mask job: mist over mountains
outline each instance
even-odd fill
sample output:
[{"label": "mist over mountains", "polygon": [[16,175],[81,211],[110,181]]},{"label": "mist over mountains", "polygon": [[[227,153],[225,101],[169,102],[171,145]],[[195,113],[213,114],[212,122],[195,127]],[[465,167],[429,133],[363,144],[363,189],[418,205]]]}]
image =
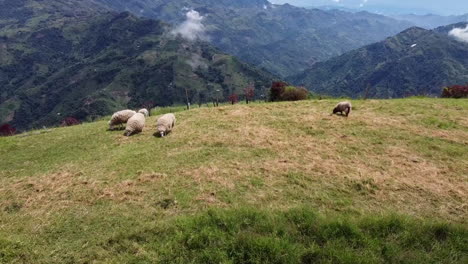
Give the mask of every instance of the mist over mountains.
[{"label": "mist over mountains", "polygon": [[425,15],[429,14],[446,15],[459,15],[468,13],[468,2],[461,0],[447,0],[443,1],[437,0],[413,0],[409,1],[393,0],[271,0],[272,2],[281,4],[288,3],[299,6],[310,7],[324,7],[365,11],[387,15],[403,15],[408,14]]}]

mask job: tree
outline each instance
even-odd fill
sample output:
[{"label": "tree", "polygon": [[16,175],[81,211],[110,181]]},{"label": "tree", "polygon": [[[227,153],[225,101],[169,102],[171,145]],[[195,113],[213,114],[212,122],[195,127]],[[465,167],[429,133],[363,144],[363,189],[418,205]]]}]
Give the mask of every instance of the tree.
[{"label": "tree", "polygon": [[142,106],[142,107],[147,109],[149,113],[150,117],[151,115],[151,109],[155,107],[156,105],[154,101],[147,101],[143,103]]},{"label": "tree", "polygon": [[250,84],[249,86],[244,89],[245,99],[246,100],[246,104],[249,104],[249,101],[253,100],[255,96],[255,89],[253,84]]},{"label": "tree", "polygon": [[363,100],[367,100],[367,99],[369,95],[369,93],[371,89],[371,85],[369,82],[366,87]]},{"label": "tree", "polygon": [[186,87],[185,90],[186,102],[187,110],[190,110],[190,102],[188,93],[188,89]]},{"label": "tree", "polygon": [[237,94],[234,93],[232,94],[228,97],[228,99],[231,103],[232,105],[236,104],[239,100],[239,98]]},{"label": "tree", "polygon": [[198,99],[198,104],[199,108],[200,108],[202,104],[206,101],[206,97],[207,97],[205,92],[204,91],[200,91],[202,92],[199,92]]}]

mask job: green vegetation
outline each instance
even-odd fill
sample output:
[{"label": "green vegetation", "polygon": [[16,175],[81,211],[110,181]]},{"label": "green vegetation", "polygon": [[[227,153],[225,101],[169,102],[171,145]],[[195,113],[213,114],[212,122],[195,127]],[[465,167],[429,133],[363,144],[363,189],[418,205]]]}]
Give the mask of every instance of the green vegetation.
[{"label": "green vegetation", "polygon": [[[335,96],[346,96],[354,98],[398,98],[423,95],[440,96],[444,87],[458,84],[463,85],[467,83],[468,69],[468,64],[463,54],[468,54],[468,44],[454,39],[447,34],[454,25],[431,30],[414,27],[386,40],[351,51],[327,61],[318,63],[302,73],[288,78],[291,83],[304,85],[308,89],[317,93]],[[454,92],[454,96],[463,97],[463,92]]]},{"label": "green vegetation", "polygon": [[185,18],[181,11],[188,7],[199,11],[205,18],[203,22],[206,26],[211,43],[223,51],[236,56],[245,61],[282,77],[297,74],[318,61],[322,61],[359,47],[378,41],[398,33],[412,25],[411,23],[401,21],[384,16],[364,12],[352,13],[346,13],[339,11],[326,11],[315,9],[308,10],[290,5],[277,5],[273,6],[266,0],[170,0],[94,0],[108,8],[121,11],[129,11],[136,15],[163,20],[174,25],[180,24]]},{"label": "green vegetation", "polygon": [[315,95],[309,93],[306,89],[302,87],[298,87],[290,86],[286,83],[282,82],[273,82],[269,92],[269,100],[273,102],[284,101],[296,101],[305,100],[309,98],[313,98]]},{"label": "green vegetation", "polygon": [[[467,199],[468,154],[466,148],[468,137],[468,100],[412,98],[410,99],[352,101],[355,108],[348,118],[330,115],[337,100],[239,104],[232,106],[194,108],[190,111],[183,111],[183,106],[169,109],[155,109],[143,133],[129,138],[123,136],[123,131],[107,131],[107,120],[65,128],[37,131],[0,139],[0,263],[79,263],[92,262],[117,263],[339,263],[431,263],[438,262],[465,263],[468,250]],[[177,113],[177,125],[170,135],[162,139],[153,136],[157,116],[169,110]]]},{"label": "green vegetation", "polygon": [[[0,2],[0,20],[8,26],[0,27],[0,125],[7,122],[19,130],[23,130],[57,125],[68,116],[84,121],[91,121],[125,108],[139,108],[149,102],[153,105],[164,106],[185,103],[187,95],[192,104],[211,101],[213,97],[225,98],[234,92],[241,94],[244,88],[253,84],[259,97],[263,88],[268,86],[275,77],[264,71],[257,69],[202,42],[191,42],[170,35],[171,27],[163,22],[138,18],[128,13],[102,13],[93,3],[86,1],[77,1],[75,9],[70,10],[70,6],[74,1],[47,0],[43,1],[23,0],[16,4]],[[45,22],[39,23],[36,18],[44,16]],[[48,17],[44,14],[55,14]]]}]

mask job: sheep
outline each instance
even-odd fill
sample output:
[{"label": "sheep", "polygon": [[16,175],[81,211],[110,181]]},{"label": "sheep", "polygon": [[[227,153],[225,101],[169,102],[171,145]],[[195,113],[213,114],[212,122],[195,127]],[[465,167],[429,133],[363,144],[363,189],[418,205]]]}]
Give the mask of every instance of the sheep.
[{"label": "sheep", "polygon": [[149,111],[145,108],[141,109],[137,112],[140,113],[141,113],[145,115],[145,117],[148,117],[149,115]]},{"label": "sheep", "polygon": [[175,125],[176,119],[174,114],[170,113],[162,116],[157,120],[157,134],[158,134],[162,137],[163,137],[169,133],[170,133],[173,128]]},{"label": "sheep", "polygon": [[132,110],[121,110],[123,111],[119,111],[113,114],[110,121],[108,122],[109,126],[109,130],[113,130],[115,126],[119,125],[120,126],[128,121],[132,116],[136,114],[136,112]]},{"label": "sheep", "polygon": [[340,113],[342,116],[344,111],[346,117],[348,116],[351,111],[352,107],[351,103],[344,101],[346,102],[341,102],[337,104],[335,108],[333,110],[333,114]]},{"label": "sheep", "polygon": [[145,127],[145,123],[146,119],[144,114],[140,113],[137,113],[131,117],[128,121],[126,127],[124,135],[126,136],[130,136],[136,133],[142,132],[144,127]]}]

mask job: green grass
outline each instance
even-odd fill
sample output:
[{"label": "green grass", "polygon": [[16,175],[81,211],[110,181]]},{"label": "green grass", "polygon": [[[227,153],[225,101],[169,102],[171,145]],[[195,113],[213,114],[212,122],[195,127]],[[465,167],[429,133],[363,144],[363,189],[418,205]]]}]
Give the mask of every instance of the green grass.
[{"label": "green grass", "polygon": [[[327,263],[466,263],[468,238],[466,220],[468,216],[466,205],[468,165],[468,100],[412,98],[413,99],[353,101],[355,109],[348,118],[329,115],[337,100],[308,101],[195,108],[184,112],[184,106],[154,109],[143,133],[127,138],[123,136],[123,131],[107,131],[107,120],[72,127],[38,131],[0,139],[0,263]],[[175,112],[178,120],[174,131],[163,139],[153,136],[157,117],[168,112]]]}]

